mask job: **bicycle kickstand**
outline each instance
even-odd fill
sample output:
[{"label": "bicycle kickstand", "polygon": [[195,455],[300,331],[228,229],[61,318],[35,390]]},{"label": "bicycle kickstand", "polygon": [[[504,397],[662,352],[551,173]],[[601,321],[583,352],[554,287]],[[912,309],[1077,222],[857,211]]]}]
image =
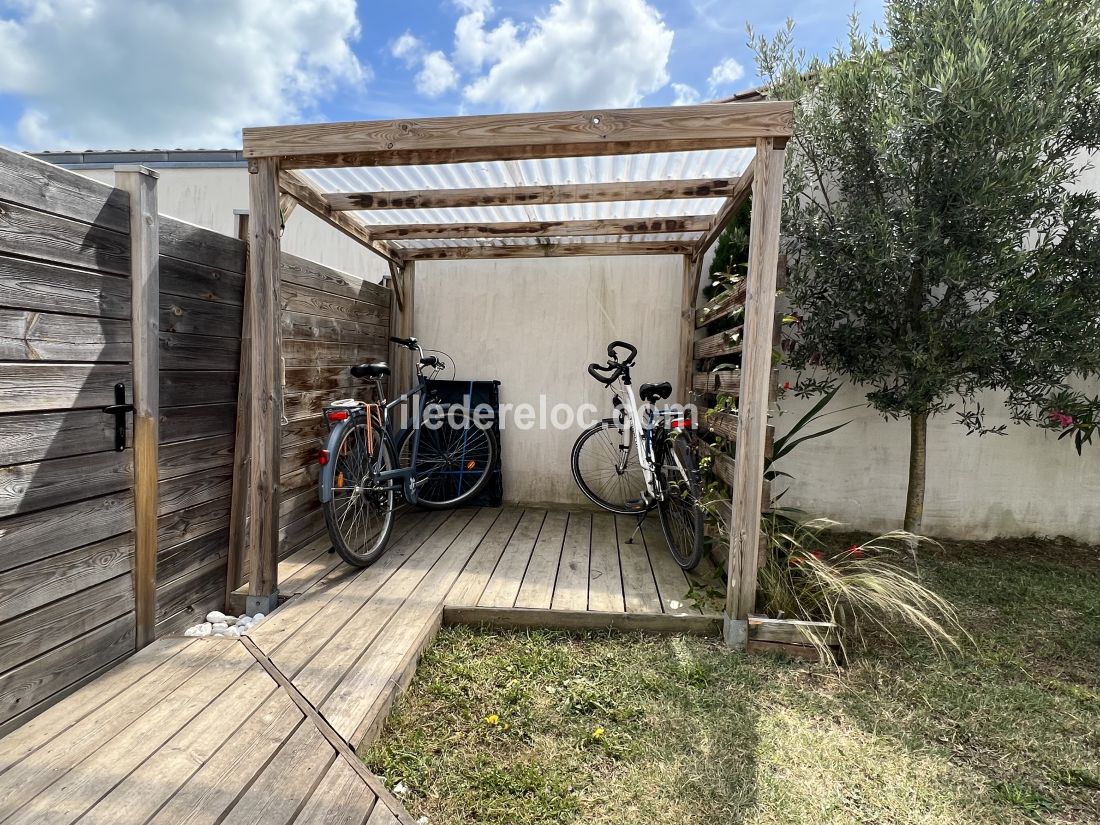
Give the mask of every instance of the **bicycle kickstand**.
[{"label": "bicycle kickstand", "polygon": [[628,545],[634,543],[634,539],[640,531],[644,521],[648,515],[648,510],[643,510],[638,520],[636,527],[630,536],[626,541]]}]

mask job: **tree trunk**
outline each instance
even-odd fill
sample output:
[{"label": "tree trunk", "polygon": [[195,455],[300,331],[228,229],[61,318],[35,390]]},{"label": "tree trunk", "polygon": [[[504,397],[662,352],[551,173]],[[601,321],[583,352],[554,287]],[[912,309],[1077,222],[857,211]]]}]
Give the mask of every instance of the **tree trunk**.
[{"label": "tree trunk", "polygon": [[926,453],[928,418],[928,412],[915,413],[910,417],[911,433],[909,471],[907,495],[903,529],[908,532],[919,535],[922,529],[926,476]]}]

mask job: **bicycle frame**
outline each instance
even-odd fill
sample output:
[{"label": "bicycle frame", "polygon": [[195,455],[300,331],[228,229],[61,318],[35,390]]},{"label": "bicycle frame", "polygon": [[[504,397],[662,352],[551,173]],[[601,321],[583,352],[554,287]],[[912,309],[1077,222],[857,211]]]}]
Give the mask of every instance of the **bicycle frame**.
[{"label": "bicycle frame", "polygon": [[[407,501],[414,505],[418,503],[417,491],[414,482],[414,472],[416,468],[420,437],[420,427],[416,425],[422,419],[427,402],[427,380],[418,365],[417,371],[418,381],[416,386],[391,401],[386,401],[381,388],[381,379],[375,379],[377,394],[381,401],[381,427],[395,446],[398,440],[393,425],[391,411],[415,396],[419,396],[417,413],[408,426],[413,428],[409,466],[382,471],[377,477],[378,483],[386,485],[378,488],[381,493],[401,489]],[[363,407],[349,409],[349,417],[330,433],[325,446],[331,455],[337,447],[345,429],[362,421],[368,413]],[[330,502],[335,480],[336,462],[331,460],[323,467],[319,494],[321,503]],[[417,350],[423,358],[423,350],[418,346]]]}]

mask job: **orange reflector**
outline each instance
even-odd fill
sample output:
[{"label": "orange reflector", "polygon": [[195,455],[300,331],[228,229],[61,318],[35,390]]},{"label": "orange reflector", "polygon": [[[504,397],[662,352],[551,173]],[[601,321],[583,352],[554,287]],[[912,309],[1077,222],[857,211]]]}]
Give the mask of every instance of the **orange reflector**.
[{"label": "orange reflector", "polygon": [[322,466],[326,465],[329,461],[329,452],[323,449],[318,451],[318,457],[317,455],[318,464]]},{"label": "orange reflector", "polygon": [[476,464],[475,460],[471,460],[467,462],[466,467],[467,470],[472,470],[475,468]]},{"label": "orange reflector", "polygon": [[335,479],[335,486],[339,488],[344,488],[344,475],[342,472],[338,472]]},{"label": "orange reflector", "polygon": [[327,412],[328,421],[338,421],[347,420],[349,417],[349,412],[346,410],[331,410]]}]

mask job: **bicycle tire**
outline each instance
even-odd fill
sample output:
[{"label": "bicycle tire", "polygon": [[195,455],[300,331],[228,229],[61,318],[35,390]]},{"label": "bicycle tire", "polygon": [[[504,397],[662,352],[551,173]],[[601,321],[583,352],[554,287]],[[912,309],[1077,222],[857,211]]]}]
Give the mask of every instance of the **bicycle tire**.
[{"label": "bicycle tire", "polygon": [[[571,470],[575,482],[586,497],[604,510],[621,515],[635,515],[650,510],[652,505],[642,504],[646,484],[633,439],[629,442],[627,462],[622,473],[618,469],[618,457],[620,450],[622,427],[616,419],[608,418],[600,421],[583,431],[574,443],[571,454]],[[620,434],[616,437],[608,437],[604,442],[599,438],[613,430]]]},{"label": "bicycle tire", "polygon": [[[428,421],[421,422],[416,471],[411,480],[416,490],[416,506],[431,510],[449,509],[460,506],[474,499],[483,492],[499,464],[500,448],[496,434],[492,429],[475,424],[468,410],[465,410],[467,426],[459,428],[452,427],[450,418],[445,415],[441,428],[433,428]],[[410,465],[411,440],[414,430],[410,427],[401,436],[396,450],[402,468]]]},{"label": "bicycle tire", "polygon": [[[337,462],[332,477],[339,482],[333,485],[332,495],[322,505],[326,526],[334,548],[346,563],[359,567],[369,566],[384,555],[393,526],[396,501],[396,489],[381,490],[372,492],[363,485],[347,486],[347,478],[362,480],[371,462],[367,451],[366,424],[361,420],[353,420],[341,425],[341,429],[330,442],[336,444],[336,450],[330,450],[330,460]],[[382,428],[376,425],[371,429],[376,458],[372,469],[376,472],[393,469],[397,464],[392,442]],[[361,514],[365,519],[362,529],[356,527],[357,521],[350,520]],[[379,520],[371,519],[372,514],[381,516]]]},{"label": "bicycle tire", "polygon": [[687,571],[693,570],[701,561],[704,551],[705,517],[701,504],[703,490],[697,459],[689,446],[687,437],[665,435],[659,450],[658,470],[660,475],[663,495],[658,508],[662,529],[671,554],[680,567]]}]

